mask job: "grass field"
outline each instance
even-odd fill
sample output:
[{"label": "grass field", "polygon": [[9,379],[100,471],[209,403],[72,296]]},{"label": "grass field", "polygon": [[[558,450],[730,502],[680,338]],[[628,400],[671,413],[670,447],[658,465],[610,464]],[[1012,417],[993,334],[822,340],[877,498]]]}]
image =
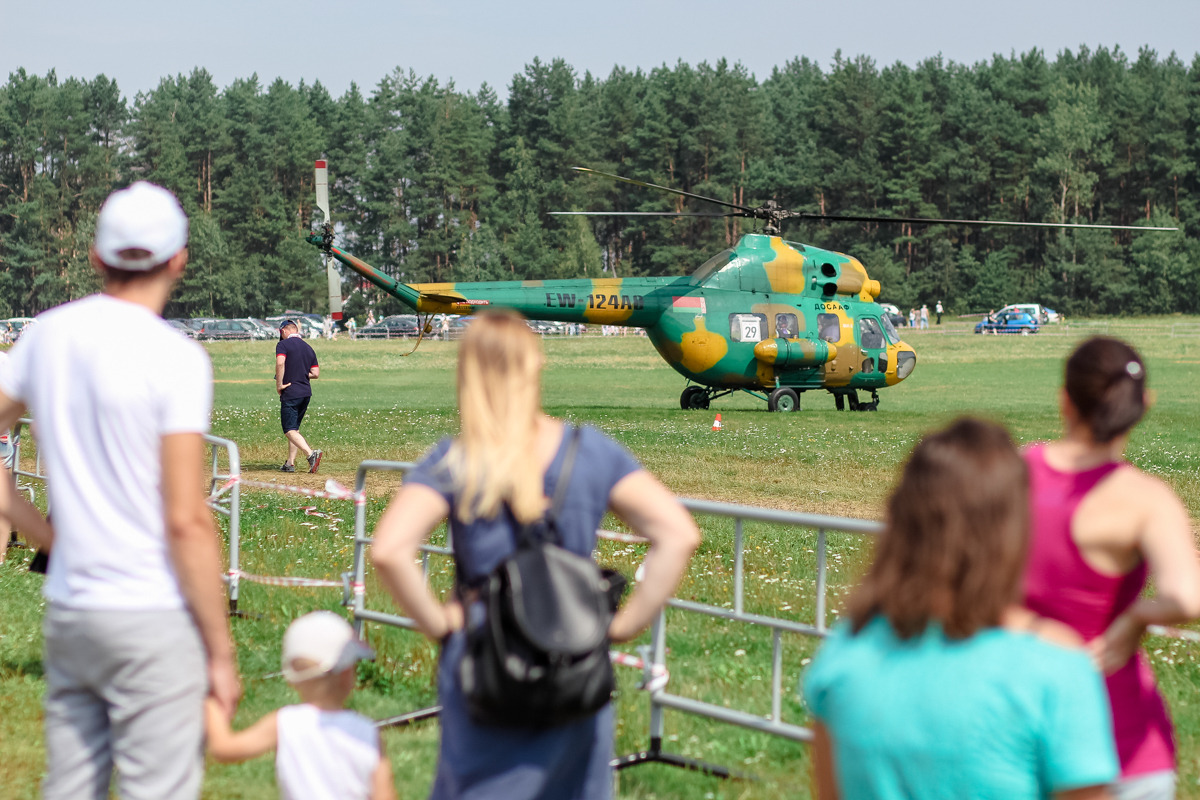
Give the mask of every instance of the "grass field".
[{"label": "grass field", "polygon": [[[884,392],[878,413],[836,413],[830,394],[805,393],[799,414],[768,414],[762,402],[744,395],[716,401],[711,412],[680,411],[677,400],[684,383],[641,337],[548,339],[544,399],[549,413],[598,426],[623,443],[672,488],[683,495],[839,515],[876,518],[900,463],[919,434],[964,413],[979,414],[1005,423],[1021,443],[1049,437],[1058,431],[1056,399],[1063,359],[1085,328],[1026,338],[943,335],[967,330],[954,323],[940,330],[906,334],[919,353],[917,369],[907,382]],[[323,374],[303,432],[326,453],[320,476],[297,475],[293,482],[317,488],[330,476],[350,486],[357,464],[367,458],[411,460],[456,428],[452,343],[428,342],[406,358],[411,342],[318,342]],[[1130,443],[1131,460],[1172,484],[1200,520],[1200,337],[1178,335],[1190,321],[1173,318],[1113,322],[1106,331],[1129,338],[1146,356],[1157,404]],[[808,796],[806,747],[668,711],[667,749],[754,774],[756,780],[727,782],[662,766],[640,766],[619,775],[619,795],[624,798],[767,798]],[[14,549],[0,571],[0,796],[34,798],[42,768],[39,578],[26,573],[27,552]],[[350,566],[353,512],[347,503],[304,501],[296,496],[243,492],[243,568],[250,572],[335,578]],[[669,615],[671,690],[687,696],[769,713],[770,633],[673,612]],[[274,481],[285,453],[272,382],[272,342],[210,344],[217,379],[213,433],[237,441],[248,477]],[[282,632],[288,621],[312,608],[339,608],[340,591],[280,589],[243,584],[241,607],[253,616],[232,621],[246,690],[237,723],[243,725],[294,697],[276,673]],[[814,582],[812,532],[747,525],[747,609],[811,620]],[[433,703],[436,648],[408,632],[373,625],[367,629],[379,659],[361,667],[354,708],[382,718]],[[1195,689],[1200,684],[1195,647],[1153,638],[1147,643],[1178,725],[1182,797],[1200,797],[1200,718]],[[718,604],[731,601],[731,525],[702,517],[704,539],[680,595]],[[425,796],[436,758],[437,724],[428,722],[384,735],[402,797]],[[209,767],[205,798],[266,798],[276,796],[270,757],[242,765]],[[647,704],[625,669],[618,709],[617,753],[636,751],[646,746]],[[834,592],[845,591],[864,565],[870,546],[850,535],[830,537]],[[815,643],[784,637],[785,687],[794,685]],[[604,544],[600,558],[631,573],[641,552],[636,547]],[[369,520],[376,519],[397,481],[381,476],[371,480]],[[801,702],[789,691],[783,719],[803,722]],[[371,608],[392,609],[371,578],[367,590]],[[432,579],[439,588],[449,585],[449,565],[434,560]],[[724,431],[709,430],[717,411],[723,414]],[[310,505],[327,517],[305,514]]]}]

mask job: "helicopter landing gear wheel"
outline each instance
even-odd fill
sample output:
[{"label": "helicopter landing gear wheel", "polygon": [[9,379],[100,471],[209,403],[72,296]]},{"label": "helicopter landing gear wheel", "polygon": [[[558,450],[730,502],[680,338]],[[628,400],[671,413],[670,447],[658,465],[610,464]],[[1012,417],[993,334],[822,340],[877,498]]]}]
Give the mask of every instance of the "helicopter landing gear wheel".
[{"label": "helicopter landing gear wheel", "polygon": [[685,410],[701,410],[708,409],[710,405],[710,399],[708,390],[700,386],[693,385],[685,388],[681,395],[680,402],[681,408]]},{"label": "helicopter landing gear wheel", "polygon": [[799,410],[800,406],[800,402],[798,394],[792,388],[782,387],[772,391],[768,399],[768,410],[774,412],[790,412]]}]

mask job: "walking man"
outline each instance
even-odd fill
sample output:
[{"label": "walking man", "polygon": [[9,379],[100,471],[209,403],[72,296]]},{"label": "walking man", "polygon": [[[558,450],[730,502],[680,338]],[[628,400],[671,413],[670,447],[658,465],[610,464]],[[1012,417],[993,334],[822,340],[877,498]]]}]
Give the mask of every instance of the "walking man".
[{"label": "walking man", "polygon": [[310,401],[312,393],[310,381],[319,377],[319,367],[315,352],[303,338],[296,323],[288,318],[282,322],[280,329],[280,340],[276,349],[275,381],[281,404],[281,422],[283,431],[288,443],[288,457],[279,470],[285,472],[295,472],[295,460],[299,451],[304,451],[311,473],[317,473],[322,456],[322,451],[312,449],[299,431]]},{"label": "walking man", "polygon": [[112,194],[100,209],[90,259],[103,278],[103,293],[48,310],[12,350],[9,367],[0,377],[0,429],[10,426],[28,409],[36,415],[55,526],[31,519],[28,502],[14,497],[10,481],[1,482],[0,507],[37,546],[52,548],[44,593],[45,738],[48,765],[42,796],[51,800],[104,800],[115,768],[117,792],[123,798],[197,798],[203,775],[203,706],[206,693],[232,714],[241,692],[225,610],[219,538],[203,493],[204,435],[209,429],[212,400],[212,369],[205,350],[169,327],[160,315],[187,262],[188,221],[176,198],[162,187],[140,182]]},{"label": "walking man", "polygon": [[939,299],[936,304],[935,310],[936,314],[936,324],[941,326],[942,322],[942,316],[944,312],[942,303]]},{"label": "walking man", "polygon": [[920,318],[920,329],[928,329],[929,325],[929,310],[927,305],[923,304],[919,312]]}]

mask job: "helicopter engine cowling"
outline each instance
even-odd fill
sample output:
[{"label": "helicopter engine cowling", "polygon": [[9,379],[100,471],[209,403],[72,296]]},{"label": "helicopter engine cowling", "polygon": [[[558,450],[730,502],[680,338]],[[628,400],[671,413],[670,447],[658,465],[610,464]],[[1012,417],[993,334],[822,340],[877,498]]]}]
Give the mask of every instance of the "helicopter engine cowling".
[{"label": "helicopter engine cowling", "polygon": [[754,352],[756,359],[777,368],[797,368],[821,366],[833,360],[837,354],[837,348],[828,342],[803,339],[787,339],[777,338],[762,341],[755,345]]}]

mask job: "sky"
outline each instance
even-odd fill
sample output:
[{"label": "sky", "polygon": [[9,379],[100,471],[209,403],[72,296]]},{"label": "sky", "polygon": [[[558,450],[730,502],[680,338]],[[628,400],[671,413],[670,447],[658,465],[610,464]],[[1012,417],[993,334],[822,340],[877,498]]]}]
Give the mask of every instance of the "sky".
[{"label": "sky", "polygon": [[941,0],[777,0],[772,3],[702,0],[600,0],[593,2],[526,0],[386,0],[319,3],[308,0],[205,0],[196,3],[161,0],[0,0],[0,82],[19,67],[31,73],[92,78],[101,73],[116,79],[126,97],[154,88],[163,77],[205,67],[220,87],[255,73],[265,85],[279,76],[290,83],[320,81],[337,97],[355,81],[366,93],[396,68],[454,83],[460,91],[475,91],[486,81],[504,98],[511,78],[533,59],[563,58],[579,72],[606,77],[616,65],[647,70],[664,64],[739,61],[761,80],[789,60],[805,55],[827,69],[838,49],[846,56],[868,55],[881,67],[900,61],[910,65],[934,56],[965,64],[1040,48],[1051,60],[1060,50],[1118,46],[1132,58],[1146,45],[1164,57],[1173,51],[1189,64],[1200,48],[1200,3],[1195,0],[1089,0],[994,0],[988,3]]}]

